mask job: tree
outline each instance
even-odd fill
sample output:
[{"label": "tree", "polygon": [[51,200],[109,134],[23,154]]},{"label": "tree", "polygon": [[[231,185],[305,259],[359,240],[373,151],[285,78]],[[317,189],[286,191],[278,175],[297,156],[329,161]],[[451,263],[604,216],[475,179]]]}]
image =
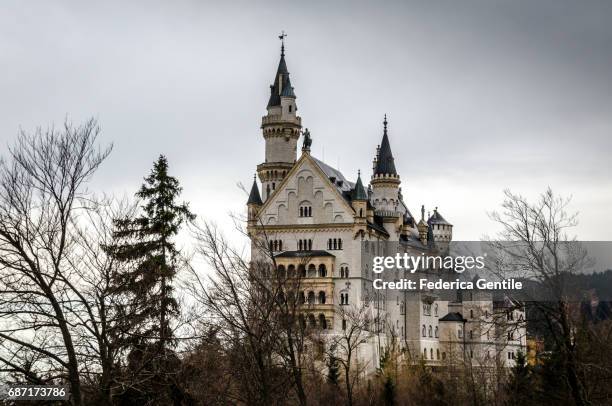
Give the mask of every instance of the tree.
[{"label": "tree", "polygon": [[508,399],[506,403],[509,406],[527,406],[533,403],[535,388],[533,384],[533,380],[531,368],[527,363],[526,357],[523,352],[518,351],[514,364],[507,385],[507,391]]},{"label": "tree", "polygon": [[342,331],[339,335],[331,337],[331,341],[329,347],[333,351],[328,355],[335,357],[342,367],[344,374],[344,379],[347,401],[347,406],[352,406],[354,402],[354,389],[360,375],[363,371],[365,365],[359,365],[356,358],[358,349],[360,346],[368,342],[372,335],[370,327],[373,323],[365,302],[358,307],[352,306],[338,306],[337,314],[343,325]]},{"label": "tree", "polygon": [[111,148],[99,149],[96,144],[100,130],[95,120],[91,119],[82,125],[75,127],[67,121],[60,131],[53,128],[44,131],[39,128],[34,134],[20,133],[15,146],[9,149],[9,159],[0,161],[0,364],[3,371],[14,373],[29,382],[41,384],[62,381],[70,383],[72,404],[82,405],[82,388],[80,370],[82,363],[81,346],[86,344],[75,341],[78,330],[88,321],[77,318],[76,313],[83,309],[79,286],[69,262],[70,251],[75,247],[74,231],[87,193],[84,186],[107,156]]},{"label": "tree", "polygon": [[576,242],[575,237],[568,236],[567,232],[577,224],[577,215],[568,213],[567,208],[570,200],[556,195],[549,189],[535,202],[530,202],[522,196],[506,191],[501,213],[492,212],[490,217],[503,227],[499,240],[492,243],[498,254],[496,261],[497,271],[502,277],[517,276],[537,282],[539,287],[537,297],[531,298],[530,302],[541,316],[561,360],[562,369],[575,404],[580,406],[589,404],[585,387],[586,383],[579,360],[579,353],[574,339],[575,326],[571,316],[572,302],[580,302],[568,282],[572,276],[581,273],[587,268],[588,262],[586,251]]},{"label": "tree", "polygon": [[128,298],[122,309],[126,320],[124,328],[131,336],[131,349],[128,359],[128,369],[135,379],[141,379],[145,375],[154,384],[164,386],[168,384],[173,391],[179,390],[176,385],[167,383],[167,373],[175,367],[180,360],[170,351],[175,342],[171,324],[173,319],[179,315],[179,305],[173,294],[173,281],[179,268],[179,252],[173,239],[178,233],[184,223],[195,219],[195,215],[191,213],[186,203],[176,203],[182,190],[177,179],[168,175],[168,161],[162,154],[155,163],[152,171],[136,195],[142,201],[141,214],[133,218],[123,218],[115,220],[114,242],[106,248],[110,255],[118,261],[134,264],[133,268],[126,272],[117,272],[113,275],[115,295]]}]

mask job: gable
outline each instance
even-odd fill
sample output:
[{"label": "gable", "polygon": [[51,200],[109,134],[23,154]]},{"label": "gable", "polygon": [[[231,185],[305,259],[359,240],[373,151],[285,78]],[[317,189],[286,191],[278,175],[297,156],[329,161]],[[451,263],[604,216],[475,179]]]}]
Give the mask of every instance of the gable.
[{"label": "gable", "polygon": [[[272,196],[266,201],[259,214],[263,225],[289,225],[310,224],[353,223],[353,209],[345,200],[331,183],[319,166],[307,155],[303,155],[291,170]],[[300,216],[300,206],[304,209],[310,208],[309,212],[304,215]]]}]

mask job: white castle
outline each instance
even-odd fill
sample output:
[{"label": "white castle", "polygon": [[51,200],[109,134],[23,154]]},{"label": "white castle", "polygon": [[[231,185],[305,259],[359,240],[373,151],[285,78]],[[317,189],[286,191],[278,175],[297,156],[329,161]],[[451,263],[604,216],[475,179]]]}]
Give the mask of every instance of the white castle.
[{"label": "white castle", "polygon": [[[401,180],[394,163],[386,115],[383,123],[382,140],[376,150],[370,179],[367,188],[358,172],[356,182],[351,182],[338,170],[311,155],[310,147],[312,140],[307,129],[302,132],[302,119],[297,113],[296,96],[286,64],[283,43],[278,68],[272,85],[266,114],[262,119],[261,127],[265,144],[265,160],[256,167],[262,190],[254,179],[248,202],[248,231],[252,241],[265,236],[269,248],[273,253],[279,272],[300,270],[304,278],[300,295],[308,307],[306,316],[308,321],[330,335],[341,333],[346,324],[338,315],[338,306],[356,306],[372,297],[374,275],[368,263],[362,263],[363,242],[377,243],[396,242],[403,252],[415,254],[432,251],[451,242],[453,227],[436,208],[430,216],[425,217],[425,208],[421,207],[419,220],[412,215],[401,193]],[[442,301],[434,294],[425,292],[377,291],[380,295],[370,307],[371,311],[384,314],[385,326],[377,327],[376,338],[359,350],[360,356],[374,368],[378,366],[382,342],[387,342],[392,332],[402,347],[408,350],[413,359],[421,359],[429,365],[443,365],[455,353],[473,360],[474,364],[511,366],[518,351],[525,351],[526,342],[525,331],[512,323],[524,317],[522,308],[492,301],[487,295],[469,294],[451,301]],[[257,258],[261,246],[252,242],[252,258]],[[503,328],[493,320],[502,317],[508,322]],[[299,137],[304,137],[300,156],[297,149]]]}]

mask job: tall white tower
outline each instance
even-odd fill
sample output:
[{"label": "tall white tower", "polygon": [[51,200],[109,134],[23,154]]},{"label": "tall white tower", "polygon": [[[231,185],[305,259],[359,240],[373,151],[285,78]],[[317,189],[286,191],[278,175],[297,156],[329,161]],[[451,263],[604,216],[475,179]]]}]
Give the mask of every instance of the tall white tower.
[{"label": "tall white tower", "polygon": [[278,37],[282,40],[280,61],[273,83],[270,87],[271,92],[267,108],[267,115],[263,117],[261,126],[265,143],[265,161],[257,167],[258,175],[262,183],[263,202],[272,194],[296,161],[297,155],[297,143],[301,133],[301,119],[297,114],[296,96],[290,81],[289,74],[285,60],[284,39],[286,35],[283,33]]}]

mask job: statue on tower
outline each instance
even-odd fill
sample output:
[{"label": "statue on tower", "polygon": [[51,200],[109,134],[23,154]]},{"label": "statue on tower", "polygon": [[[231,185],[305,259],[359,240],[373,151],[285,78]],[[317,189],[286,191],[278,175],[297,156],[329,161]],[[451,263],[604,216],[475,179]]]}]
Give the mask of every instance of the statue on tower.
[{"label": "statue on tower", "polygon": [[304,138],[303,142],[302,151],[306,152],[310,152],[310,148],[312,143],[312,138],[311,138],[309,130],[306,128],[303,133]]}]

